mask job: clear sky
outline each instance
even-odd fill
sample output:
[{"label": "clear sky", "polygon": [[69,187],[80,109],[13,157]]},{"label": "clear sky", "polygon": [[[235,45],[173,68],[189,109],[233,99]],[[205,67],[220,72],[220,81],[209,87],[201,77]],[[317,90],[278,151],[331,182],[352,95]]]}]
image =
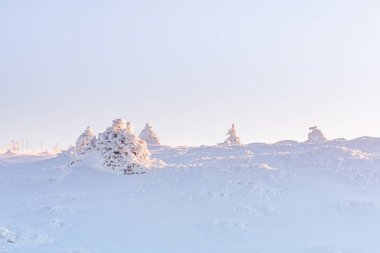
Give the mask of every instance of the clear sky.
[{"label": "clear sky", "polygon": [[305,140],[309,126],[318,125],[328,138],[352,138],[365,135],[380,136],[380,1],[376,0],[275,0],[262,1],[248,0],[200,0],[184,1],[166,0],[110,1],[82,0],[43,1],[37,0],[0,0],[0,147],[8,144],[11,139],[28,139],[36,148],[41,141],[49,147],[58,141],[64,146],[74,142],[89,124],[98,133],[110,125],[113,118],[124,118],[134,124],[137,134],[146,122],[150,122],[164,143],[174,145],[196,145],[222,142],[229,127],[234,122],[243,142],[273,142],[286,139]]}]

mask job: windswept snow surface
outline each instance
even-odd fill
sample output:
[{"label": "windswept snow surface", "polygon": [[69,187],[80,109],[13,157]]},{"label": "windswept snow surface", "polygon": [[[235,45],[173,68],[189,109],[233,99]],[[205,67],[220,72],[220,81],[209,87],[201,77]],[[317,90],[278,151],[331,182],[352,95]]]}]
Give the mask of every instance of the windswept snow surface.
[{"label": "windswept snow surface", "polygon": [[184,147],[158,147],[151,149],[152,157],[165,161],[166,167],[138,175],[120,175],[100,167],[96,160],[88,159],[72,167],[67,167],[71,158],[64,154],[54,157],[0,157],[0,252],[77,253],[116,252],[149,253],[312,253],[380,253],[380,139],[366,137],[350,141],[339,139],[318,144],[285,141],[270,145],[259,143],[242,146]]}]

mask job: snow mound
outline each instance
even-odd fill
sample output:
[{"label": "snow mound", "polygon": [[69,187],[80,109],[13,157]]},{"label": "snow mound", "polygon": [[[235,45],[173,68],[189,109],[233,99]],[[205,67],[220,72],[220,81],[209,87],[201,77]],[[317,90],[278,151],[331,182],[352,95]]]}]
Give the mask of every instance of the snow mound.
[{"label": "snow mound", "polygon": [[362,151],[348,148],[344,147],[332,146],[318,146],[311,149],[298,152],[290,153],[286,153],[282,159],[279,155],[278,158],[281,162],[282,160],[282,165],[286,167],[293,166],[299,168],[339,168],[361,166],[368,166],[373,163],[373,155],[367,153]]},{"label": "snow mound", "polygon": [[280,141],[273,144],[273,145],[280,146],[289,146],[298,145],[299,143],[299,142],[292,140],[282,140],[284,141]]},{"label": "snow mound", "polygon": [[316,156],[320,158],[325,157],[341,159],[368,159],[372,157],[371,155],[362,151],[348,148],[347,147],[331,146],[323,146],[321,147],[317,147],[308,152],[311,156]]},{"label": "snow mound", "polygon": [[13,245],[17,247],[36,246],[42,245],[51,242],[51,241],[48,236],[41,234],[37,231],[34,229],[22,227],[16,228],[0,227],[0,241],[3,240],[9,245]]},{"label": "snow mound", "polygon": [[4,239],[5,240],[9,243],[15,243],[16,239],[16,237],[14,233],[7,228],[3,227],[0,227],[0,238]]},{"label": "snow mound", "polygon": [[380,138],[371,137],[363,136],[365,137],[360,137],[352,140],[346,141],[344,144],[344,146],[350,147],[356,149],[362,150],[371,153],[380,153]]}]

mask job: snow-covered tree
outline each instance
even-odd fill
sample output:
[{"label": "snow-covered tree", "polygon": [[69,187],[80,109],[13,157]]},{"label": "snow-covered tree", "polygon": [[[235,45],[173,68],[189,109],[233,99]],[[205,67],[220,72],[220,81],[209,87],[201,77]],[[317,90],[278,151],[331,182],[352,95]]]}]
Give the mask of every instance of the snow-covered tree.
[{"label": "snow-covered tree", "polygon": [[81,134],[77,140],[75,146],[75,150],[76,154],[81,155],[85,154],[88,151],[94,149],[96,140],[96,137],[93,131],[90,127],[87,127],[87,128],[84,133]]},{"label": "snow-covered tree", "polygon": [[318,127],[316,126],[308,128],[310,131],[308,135],[308,142],[313,143],[318,143],[325,142],[327,140],[320,129],[316,128]]},{"label": "snow-covered tree", "polygon": [[153,130],[151,125],[148,123],[146,123],[145,127],[140,134],[139,137],[140,138],[145,141],[148,145],[155,146],[160,145],[160,141],[157,135]]},{"label": "snow-covered tree", "polygon": [[236,127],[235,129],[235,124],[232,124],[232,126],[227,133],[228,137],[223,144],[226,145],[241,145],[241,141],[239,136],[237,134]]},{"label": "snow-covered tree", "polygon": [[132,124],[128,123],[128,125],[124,119],[117,119],[113,121],[113,125],[104,132],[98,135],[98,139],[96,144],[96,148],[100,153],[103,160],[103,165],[112,169],[123,172],[125,174],[133,174],[145,172],[145,169],[151,165],[153,161],[150,157],[146,142],[135,136],[132,132]]},{"label": "snow-covered tree", "polygon": [[126,125],[126,131],[130,134],[132,134],[134,128],[131,122],[127,122]]}]

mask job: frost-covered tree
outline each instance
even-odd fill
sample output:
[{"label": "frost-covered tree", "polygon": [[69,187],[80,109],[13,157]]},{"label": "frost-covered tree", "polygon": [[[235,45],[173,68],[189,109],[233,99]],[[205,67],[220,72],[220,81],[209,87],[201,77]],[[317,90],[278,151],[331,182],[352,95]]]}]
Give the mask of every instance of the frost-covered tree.
[{"label": "frost-covered tree", "polygon": [[313,143],[318,143],[325,142],[327,140],[320,129],[316,128],[318,127],[316,126],[308,128],[310,131],[308,135],[308,142]]},{"label": "frost-covered tree", "polygon": [[96,140],[96,137],[93,131],[90,127],[87,127],[87,128],[84,133],[81,134],[77,140],[75,146],[75,150],[76,154],[82,155],[86,153],[88,151],[94,149]]},{"label": "frost-covered tree", "polygon": [[132,134],[134,128],[131,122],[127,122],[126,125],[126,131],[130,134]]},{"label": "frost-covered tree", "polygon": [[155,146],[160,145],[160,141],[157,135],[153,130],[151,125],[148,123],[146,123],[145,127],[140,134],[139,137],[140,138],[145,141],[148,145]]},{"label": "frost-covered tree", "polygon": [[232,124],[232,126],[227,133],[228,137],[223,144],[226,145],[241,145],[241,141],[239,136],[237,134],[236,127],[235,129],[235,124]]},{"label": "frost-covered tree", "polygon": [[132,132],[132,124],[128,123],[128,125],[124,119],[117,119],[113,121],[113,125],[104,132],[98,135],[98,139],[96,144],[96,148],[100,153],[103,160],[103,165],[112,169],[123,172],[125,174],[130,174],[143,173],[147,167],[151,165],[153,161],[150,157],[146,142],[135,136]]}]

